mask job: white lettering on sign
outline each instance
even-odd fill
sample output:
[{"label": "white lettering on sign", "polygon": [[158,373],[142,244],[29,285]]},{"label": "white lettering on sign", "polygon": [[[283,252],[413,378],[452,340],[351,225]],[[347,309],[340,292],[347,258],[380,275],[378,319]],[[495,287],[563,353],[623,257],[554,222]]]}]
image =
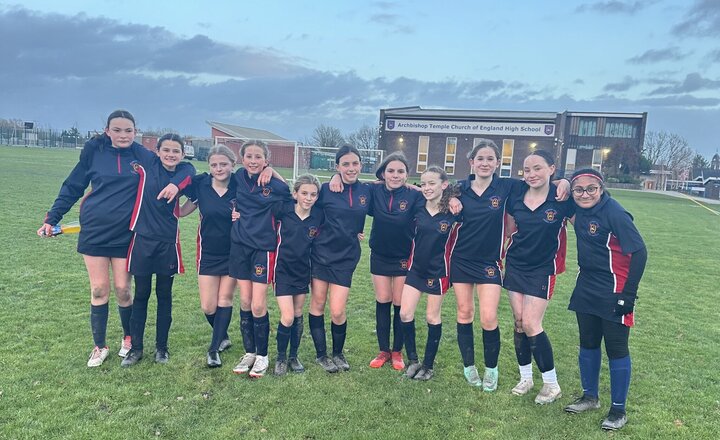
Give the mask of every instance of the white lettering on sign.
[{"label": "white lettering on sign", "polygon": [[386,119],[385,129],[388,131],[401,132],[441,133],[454,134],[489,135],[539,136],[544,137],[551,137],[555,135],[555,123],[549,123],[486,122],[446,121],[411,120],[400,119]]}]

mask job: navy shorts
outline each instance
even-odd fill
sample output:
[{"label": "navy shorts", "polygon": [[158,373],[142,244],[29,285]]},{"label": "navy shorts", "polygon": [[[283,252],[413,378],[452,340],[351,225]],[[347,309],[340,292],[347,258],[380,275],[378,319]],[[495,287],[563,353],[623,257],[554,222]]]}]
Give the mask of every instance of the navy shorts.
[{"label": "navy shorts", "polygon": [[433,295],[441,295],[446,293],[450,286],[449,277],[435,278],[421,278],[416,272],[411,269],[406,275],[405,284],[410,286],[420,291],[421,292]]},{"label": "navy shorts", "polygon": [[503,282],[503,287],[507,290],[527,295],[550,300],[554,291],[556,275],[542,275],[531,273],[526,273],[520,270],[507,268]]},{"label": "navy shorts", "polygon": [[385,257],[374,252],[371,252],[370,257],[370,270],[371,274],[375,275],[391,277],[400,276],[406,276],[409,261],[408,258],[397,258]]},{"label": "navy shorts", "polygon": [[276,272],[273,287],[276,296],[292,296],[306,294],[309,292],[309,286],[311,279],[309,275],[300,279],[288,275],[281,272]]},{"label": "navy shorts", "polygon": [[270,284],[273,282],[274,274],[274,266],[275,252],[252,249],[248,247],[232,242],[230,252],[229,275],[239,280],[248,280],[259,283]]},{"label": "navy shorts", "polygon": [[113,258],[127,258],[129,254],[129,246],[109,247],[89,245],[79,242],[77,248],[78,253],[85,255],[91,256]]},{"label": "navy shorts", "polygon": [[181,244],[161,241],[139,235],[135,233],[131,242],[127,257],[127,268],[128,272],[134,275],[142,276],[155,274],[172,276],[178,273],[184,273],[180,248]]},{"label": "navy shorts", "polygon": [[221,255],[216,255],[205,253],[203,253],[197,256],[197,270],[199,275],[220,276],[225,276],[229,275],[229,262],[230,258],[229,254]]},{"label": "navy shorts", "polygon": [[355,270],[347,269],[337,269],[327,266],[318,264],[313,262],[311,265],[312,278],[324,281],[333,284],[349,288],[351,287],[353,272]]},{"label": "navy shorts", "polygon": [[453,257],[450,266],[450,281],[454,284],[458,283],[477,284],[491,284],[502,285],[502,273],[498,262],[471,261]]}]

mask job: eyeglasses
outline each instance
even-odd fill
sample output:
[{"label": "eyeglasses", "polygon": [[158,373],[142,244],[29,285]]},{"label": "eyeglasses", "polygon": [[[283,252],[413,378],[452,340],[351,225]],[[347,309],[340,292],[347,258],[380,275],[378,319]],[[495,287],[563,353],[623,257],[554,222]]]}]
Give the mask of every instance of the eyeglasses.
[{"label": "eyeglasses", "polygon": [[597,193],[600,188],[601,187],[597,186],[592,185],[585,188],[580,187],[576,187],[572,189],[573,194],[578,197],[580,197],[586,192],[587,194],[591,196]]}]

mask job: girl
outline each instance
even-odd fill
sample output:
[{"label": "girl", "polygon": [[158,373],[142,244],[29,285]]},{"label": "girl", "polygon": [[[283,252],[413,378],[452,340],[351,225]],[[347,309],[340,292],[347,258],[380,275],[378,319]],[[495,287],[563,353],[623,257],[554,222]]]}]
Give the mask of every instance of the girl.
[{"label": "girl", "polygon": [[[500,347],[500,334],[497,317],[502,282],[501,265],[501,254],[504,238],[504,222],[506,211],[506,202],[513,191],[519,191],[523,181],[510,178],[500,178],[494,173],[500,164],[500,153],[496,144],[490,139],[480,139],[468,155],[472,174],[460,184],[460,199],[462,203],[464,223],[458,229],[458,238],[452,253],[451,279],[457,300],[457,338],[464,366],[464,374],[470,385],[481,386],[488,393],[497,389],[498,375],[497,363]],[[473,291],[476,286],[479,301],[481,326],[483,330],[483,338],[485,369],[482,381],[475,366],[473,321],[475,311]],[[559,196],[565,195],[569,183],[565,182],[560,185]]]},{"label": "girl", "polygon": [[[402,294],[402,300],[400,313],[406,350],[409,361],[405,376],[418,380],[430,380],[433,376],[433,366],[442,333],[441,308],[443,297],[449,286],[448,277],[449,273],[450,251],[456,238],[455,227],[458,218],[448,212],[448,205],[450,189],[446,172],[437,166],[430,166],[421,176],[421,189],[426,201],[424,208],[419,209],[415,216],[416,227],[410,257],[409,266]],[[426,317],[428,328],[428,334],[425,354],[422,364],[419,363],[416,348],[414,316],[421,292],[428,293]]]},{"label": "girl", "polygon": [[[275,376],[284,376],[289,368],[294,372],[303,372],[304,368],[297,355],[303,331],[303,322],[302,311],[311,278],[310,264],[311,246],[323,221],[323,211],[314,206],[320,192],[320,184],[316,177],[305,174],[298,177],[293,186],[292,196],[296,203],[288,203],[283,211],[279,214],[280,220],[277,226],[277,240],[274,289],[281,315],[277,330],[277,347],[278,353],[274,371]],[[290,346],[290,356],[288,360],[287,353],[288,342]]]},{"label": "girl", "polygon": [[604,190],[602,174],[594,169],[583,169],[575,172],[572,177],[572,195],[577,206],[574,221],[574,227],[577,239],[579,274],[568,308],[576,312],[580,341],[579,364],[583,395],[564,410],[572,414],[600,408],[599,395],[599,375],[601,360],[600,344],[603,338],[609,362],[611,405],[608,415],[600,426],[606,430],[618,430],[627,423],[625,405],[630,382],[631,362],[628,343],[630,327],[634,325],[634,308],[638,287],[647,259],[647,253],[643,240],[633,222],[633,217]]},{"label": "girl", "polygon": [[[359,151],[354,147],[346,145],[339,148],[335,155],[336,167],[344,187],[340,193],[331,192],[327,183],[323,184],[317,204],[324,212],[325,219],[311,255],[312,263],[312,292],[309,316],[309,325],[316,351],[316,360],[327,373],[334,373],[340,370],[348,371],[350,367],[343,353],[347,325],[346,306],[353,274],[360,257],[359,235],[363,232],[365,217],[372,202],[370,185],[357,181],[361,168],[361,159]],[[332,358],[327,356],[324,316],[325,307],[328,297],[330,302],[332,344]]]},{"label": "girl", "polygon": [[219,353],[230,347],[231,343],[227,332],[231,319],[236,281],[229,276],[230,234],[232,223],[231,213],[235,205],[236,183],[232,173],[237,159],[232,150],[222,144],[210,149],[208,156],[210,175],[204,173],[193,178],[192,185],[185,189],[184,194],[189,200],[181,207],[181,216],[186,216],[198,208],[200,213],[200,224],[198,228],[196,262],[198,274],[198,282],[201,307],[212,329],[212,336],[207,355],[207,365],[212,368],[222,366]]},{"label": "girl", "polygon": [[514,221],[509,228],[512,235],[506,252],[506,267],[503,285],[508,291],[515,324],[514,342],[520,373],[520,382],[511,390],[514,395],[524,395],[534,387],[531,360],[533,356],[542,375],[544,385],[534,400],[539,404],[552,403],[562,396],[555,372],[552,347],[542,325],[542,320],[555,286],[555,276],[565,271],[566,237],[566,219],[572,217],[574,211],[572,202],[556,202],[556,186],[550,181],[555,169],[554,160],[551,154],[541,149],[530,154],[524,161],[524,181],[523,190],[512,196],[508,203],[508,213]]},{"label": "girl", "polygon": [[258,378],[263,377],[269,365],[268,354],[269,322],[266,297],[268,284],[273,282],[274,253],[277,241],[274,214],[282,203],[290,200],[290,193],[286,183],[274,176],[267,185],[262,185],[258,180],[261,173],[268,164],[270,152],[264,141],[250,140],[244,143],[240,150],[244,167],[235,174],[236,186],[236,208],[241,217],[233,225],[231,233],[230,266],[229,275],[237,280],[241,301],[240,305],[241,331],[246,352],[233,370],[237,374],[249,373],[249,377]]},{"label": "girl", "polygon": [[135,170],[139,175],[138,193],[131,221],[130,228],[134,233],[128,254],[127,271],[135,276],[135,299],[133,304],[131,322],[132,348],[120,364],[125,368],[134,365],[142,359],[144,351],[144,333],[147,315],[148,301],[151,293],[152,275],[156,274],[156,285],[155,289],[158,300],[156,326],[156,343],[155,362],[163,364],[169,362],[168,337],[171,323],[173,275],[184,273],[179,240],[179,204],[177,200],[171,204],[151,196],[178,174],[184,177],[178,186],[181,190],[189,185],[195,172],[194,167],[186,162],[180,162],[184,156],[184,145],[182,140],[177,134],[166,134],[159,138],[157,145],[158,160],[147,166],[140,163],[133,163]]},{"label": "girl", "polygon": [[[411,225],[418,208],[425,203],[420,191],[406,187],[408,172],[408,162],[402,152],[396,152],[387,156],[377,169],[376,175],[382,184],[371,185],[373,202],[368,213],[374,218],[369,243],[371,249],[370,266],[376,298],[376,329],[379,348],[379,353],[370,363],[370,368],[379,368],[390,360],[394,369],[402,371],[405,367],[402,356],[403,337],[400,316],[401,299],[406,276],[413,235],[413,229]],[[393,325],[394,340],[392,350],[390,348],[391,306],[394,310]]]},{"label": "girl", "polygon": [[[127,110],[116,110],[108,116],[104,133],[88,141],[80,154],[80,160],[63,184],[57,197],[37,234],[43,237],[51,237],[51,230],[83,195],[89,183],[93,189],[85,196],[80,211],[81,230],[77,250],[83,256],[90,283],[90,322],[95,345],[86,366],[91,367],[100,366],[109,354],[105,336],[107,327],[109,298],[111,281],[110,274],[112,269],[112,278],[124,335],[118,355],[124,357],[130,349],[130,320],[132,309],[132,298],[130,292],[130,274],[126,271],[128,249],[132,235],[129,226],[138,185],[138,175],[131,166],[131,162],[151,163],[157,156],[133,141],[135,134],[135,119]],[[157,195],[172,201],[177,193],[178,176]]]}]

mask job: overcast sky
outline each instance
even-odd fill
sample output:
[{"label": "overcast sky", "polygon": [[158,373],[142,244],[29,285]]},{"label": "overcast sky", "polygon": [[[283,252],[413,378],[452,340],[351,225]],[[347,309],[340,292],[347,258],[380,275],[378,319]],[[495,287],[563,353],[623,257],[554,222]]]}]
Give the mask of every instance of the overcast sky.
[{"label": "overcast sky", "polygon": [[77,125],[81,131],[101,129],[107,114],[119,107],[134,113],[139,128],[172,128],[183,134],[210,136],[206,119],[269,130],[289,139],[303,139],[321,122],[349,133],[364,124],[377,124],[381,108],[418,105],[422,107],[503,110],[648,112],[648,129],[673,131],[685,137],[696,150],[710,157],[720,146],[715,130],[720,120],[720,0],[578,1],[448,1],[246,1],[218,0],[206,2],[111,0],[28,0],[21,5],[0,1],[0,118],[29,120],[58,129]]}]

